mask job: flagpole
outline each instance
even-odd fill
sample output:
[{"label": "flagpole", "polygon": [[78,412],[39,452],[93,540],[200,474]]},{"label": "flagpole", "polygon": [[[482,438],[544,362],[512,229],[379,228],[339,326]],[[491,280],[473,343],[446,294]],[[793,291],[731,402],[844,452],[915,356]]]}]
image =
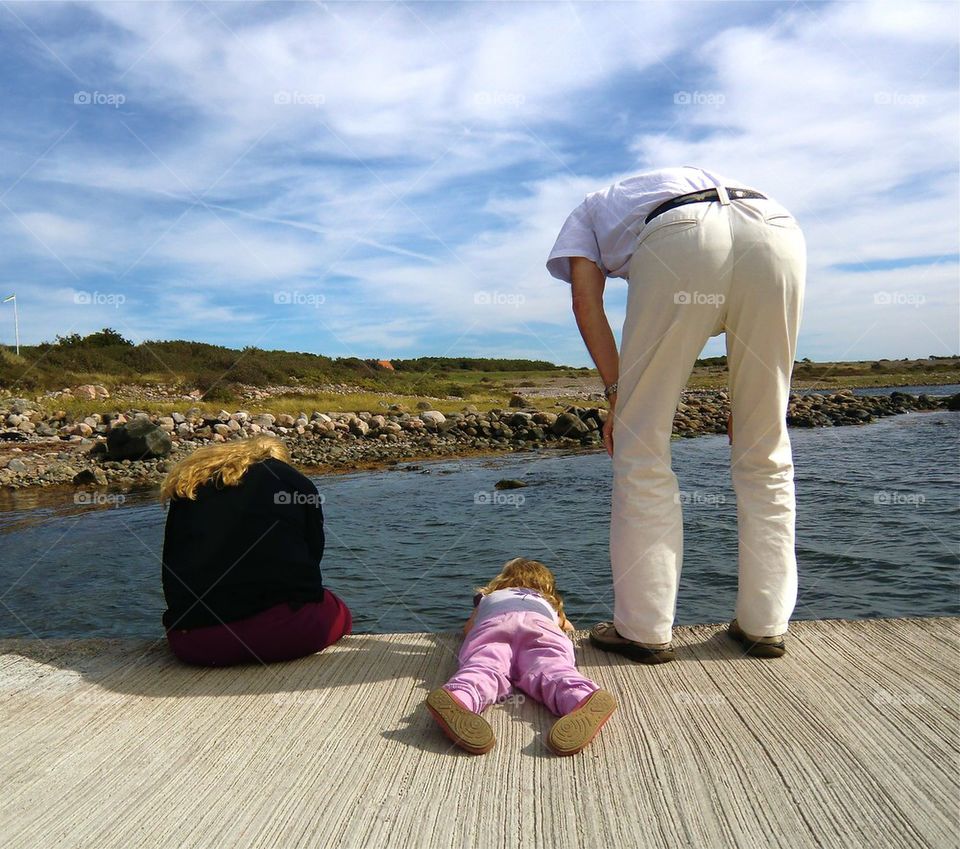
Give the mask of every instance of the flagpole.
[{"label": "flagpole", "polygon": [[12,301],[14,309],[15,329],[16,350],[16,354],[19,358],[20,352],[20,341],[19,330],[18,307],[15,293],[10,295],[9,297],[3,298],[2,303],[4,303]]}]

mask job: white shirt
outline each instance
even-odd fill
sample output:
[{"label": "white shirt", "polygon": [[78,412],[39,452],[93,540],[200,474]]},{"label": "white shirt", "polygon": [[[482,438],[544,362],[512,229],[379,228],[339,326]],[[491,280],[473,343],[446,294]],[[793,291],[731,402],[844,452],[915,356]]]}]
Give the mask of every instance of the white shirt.
[{"label": "white shirt", "polygon": [[749,188],[742,183],[693,166],[681,166],[645,172],[614,184],[608,188],[587,195],[584,201],[574,209],[565,222],[547,260],[547,269],[552,276],[570,283],[570,256],[583,256],[593,261],[607,277],[627,278],[629,265],[637,238],[645,225],[644,219],[655,208],[666,200],[685,194],[719,186]]},{"label": "white shirt", "polygon": [[475,624],[492,617],[514,612],[529,612],[538,613],[558,624],[559,618],[557,612],[545,598],[535,591],[523,588],[509,588],[494,591],[482,597],[477,606]]}]

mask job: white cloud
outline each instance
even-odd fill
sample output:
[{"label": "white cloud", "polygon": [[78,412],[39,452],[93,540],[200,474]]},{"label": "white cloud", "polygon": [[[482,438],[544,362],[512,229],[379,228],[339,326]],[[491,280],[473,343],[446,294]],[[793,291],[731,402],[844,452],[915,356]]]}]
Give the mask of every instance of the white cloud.
[{"label": "white cloud", "polygon": [[[31,162],[72,122],[79,122],[4,200],[78,274],[105,273],[138,290],[127,306],[130,324],[165,336],[204,332],[193,316],[204,316],[221,332],[245,333],[273,286],[284,285],[326,294],[325,310],[277,318],[273,345],[358,348],[387,355],[392,345],[412,354],[433,351],[465,334],[464,345],[488,338],[570,363],[587,361],[570,315],[567,287],[545,275],[543,261],[567,212],[587,193],[643,167],[698,163],[765,189],[799,214],[810,245],[809,339],[825,357],[844,350],[848,325],[860,312],[863,278],[833,268],[838,264],[957,252],[956,7],[949,4],[838,3],[818,6],[695,3],[376,6],[357,4],[274,6],[105,3],[82,8],[97,24],[76,28],[76,7],[21,7],[48,44],[81,79],[77,82],[33,40],[26,47],[37,66],[77,87],[124,93],[123,108],[104,112],[64,100],[44,114],[53,129],[38,135]],[[930,330],[898,307],[881,314],[877,332],[864,346],[896,345],[905,354],[935,349],[934,337],[955,338],[948,309],[929,317]],[[9,216],[0,229],[1,247],[36,275],[65,273]],[[192,287],[200,293],[187,311],[154,312],[162,293]],[[722,95],[721,103],[670,107],[673,90],[695,90]],[[951,297],[940,268],[916,280],[930,300]],[[610,282],[612,324],[622,321],[623,284]],[[594,152],[585,142],[599,129],[610,135]]]}]

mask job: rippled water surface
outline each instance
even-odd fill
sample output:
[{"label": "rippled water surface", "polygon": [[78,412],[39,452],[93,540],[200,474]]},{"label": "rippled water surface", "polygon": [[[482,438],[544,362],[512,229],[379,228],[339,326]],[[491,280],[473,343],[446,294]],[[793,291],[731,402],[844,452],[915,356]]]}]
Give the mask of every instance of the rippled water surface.
[{"label": "rippled water surface", "polygon": [[[324,499],[329,544],[323,563],[325,583],[344,597],[355,611],[356,630],[372,632],[439,630],[457,627],[469,613],[472,588],[493,576],[504,559],[521,554],[542,559],[556,570],[572,620],[582,628],[609,614],[612,605],[607,546],[611,464],[605,454],[546,454],[423,464],[419,468],[317,478]],[[867,426],[791,431],[797,469],[800,596],[795,618],[960,615],[958,568],[958,455],[960,414],[939,412],[897,416]],[[164,512],[153,491],[127,495],[122,506],[77,506],[71,494],[13,493],[0,500],[0,636],[159,636],[163,602],[159,578]],[[685,498],[685,561],[678,611],[679,623],[722,622],[731,616],[736,588],[735,500],[729,481],[727,439],[713,436],[674,442],[674,463]],[[500,478],[521,478],[529,484],[525,489],[497,491],[492,487]]]}]

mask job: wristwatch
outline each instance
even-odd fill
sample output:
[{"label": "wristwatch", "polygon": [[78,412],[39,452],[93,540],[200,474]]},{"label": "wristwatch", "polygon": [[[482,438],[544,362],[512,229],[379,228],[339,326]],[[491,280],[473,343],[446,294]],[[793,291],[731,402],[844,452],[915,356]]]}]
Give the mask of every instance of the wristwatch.
[{"label": "wristwatch", "polygon": [[617,381],[609,385],[604,388],[604,396],[609,400],[611,396],[617,393],[618,387],[618,381]]}]

